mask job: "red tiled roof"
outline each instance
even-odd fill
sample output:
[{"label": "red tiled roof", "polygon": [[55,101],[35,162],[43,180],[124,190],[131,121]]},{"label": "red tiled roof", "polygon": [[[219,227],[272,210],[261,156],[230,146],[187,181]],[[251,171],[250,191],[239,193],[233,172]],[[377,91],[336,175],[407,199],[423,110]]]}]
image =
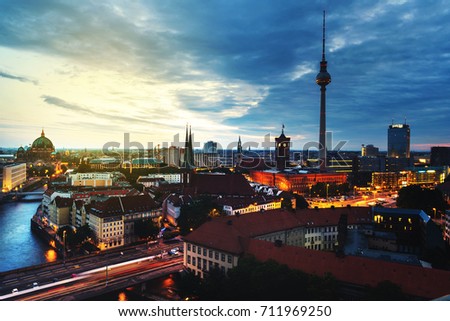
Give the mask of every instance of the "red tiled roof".
[{"label": "red tiled roof", "polygon": [[193,232],[186,236],[184,240],[188,242],[205,246],[234,254],[241,254],[244,249],[241,240],[243,239],[241,231],[235,225],[226,223],[229,221],[217,219],[212,219],[211,221],[202,225]]},{"label": "red tiled roof", "polygon": [[54,200],[57,207],[60,208],[72,207],[73,203],[73,199],[71,198],[63,198],[59,196],[57,196]]},{"label": "red tiled roof", "polygon": [[245,253],[253,254],[260,261],[273,259],[292,268],[301,270],[307,273],[322,276],[326,273],[330,273],[341,281],[364,286],[376,286],[379,282],[388,280],[400,286],[405,293],[422,298],[433,299],[450,293],[450,271],[430,269],[409,265],[361,257],[349,256],[342,258],[337,257],[333,252],[311,250],[300,247],[283,245],[279,248],[270,242],[253,239],[257,236],[300,226],[318,226],[337,225],[341,214],[347,214],[348,224],[363,224],[372,222],[372,214],[369,208],[354,208],[316,209],[298,210],[294,213],[283,210],[275,210],[238,216],[223,217],[210,220],[185,237],[185,241],[238,255]]},{"label": "red tiled roof", "polygon": [[282,264],[286,264],[291,268],[301,270],[307,273],[322,276],[327,273],[331,273],[336,278],[341,281],[364,286],[367,285],[373,287],[382,281],[388,280],[400,286],[405,293],[422,298],[431,299],[437,298],[450,293],[450,272],[442,270],[430,269],[409,265],[355,256],[347,256],[341,259],[331,252],[310,250],[305,248],[285,245],[278,247],[268,242],[254,239],[249,239],[246,245],[245,252],[255,256],[257,260],[264,261],[272,259]]},{"label": "red tiled roof", "polygon": [[230,221],[233,227],[239,231],[239,235],[245,237],[253,237],[273,232],[280,231],[302,226],[337,226],[341,214],[347,214],[348,220],[348,224],[360,224],[372,222],[372,214],[369,208],[365,207],[349,207],[351,208],[322,209],[318,210],[314,209],[305,209],[292,212],[282,209],[271,210],[260,213],[250,213],[245,215],[222,217],[214,219],[204,224],[186,237],[188,238],[193,235],[200,234],[197,240],[201,242],[201,236],[204,231],[214,226],[217,233],[226,233],[228,221]]},{"label": "red tiled roof", "polygon": [[123,207],[125,213],[138,212],[142,211],[146,211],[158,208],[158,206],[151,196],[147,194],[143,194],[143,195],[120,197]]},{"label": "red tiled roof", "polygon": [[139,212],[149,211],[158,208],[158,206],[148,193],[143,195],[120,197],[112,197],[103,202],[97,202],[89,207],[89,211],[97,216],[102,217],[108,217],[118,215],[122,215],[130,213]]},{"label": "red tiled roof", "polygon": [[185,204],[189,204],[193,203],[193,199],[190,195],[170,194],[166,199],[165,197],[165,202],[170,202],[173,206],[178,207],[180,207]]},{"label": "red tiled roof", "polygon": [[348,217],[348,224],[365,223],[370,223],[372,220],[372,215],[369,208],[363,207],[359,208],[328,209],[313,210],[309,209],[299,210],[294,213],[283,209],[271,210],[260,213],[251,213],[239,216],[232,216],[216,218],[202,225],[194,231],[185,237],[187,241],[208,246],[213,246],[224,251],[232,253],[242,253],[242,251],[238,251],[237,242],[232,238],[239,237],[248,238],[302,226],[337,226],[341,214],[345,213]]},{"label": "red tiled roof", "polygon": [[250,196],[255,194],[254,190],[253,190],[248,182],[243,175],[239,174],[196,174],[192,176],[192,186],[195,190],[196,194],[223,195],[229,195]]},{"label": "red tiled roof", "polygon": [[84,205],[84,201],[82,200],[75,200],[75,204],[77,209],[81,209],[83,206]]}]

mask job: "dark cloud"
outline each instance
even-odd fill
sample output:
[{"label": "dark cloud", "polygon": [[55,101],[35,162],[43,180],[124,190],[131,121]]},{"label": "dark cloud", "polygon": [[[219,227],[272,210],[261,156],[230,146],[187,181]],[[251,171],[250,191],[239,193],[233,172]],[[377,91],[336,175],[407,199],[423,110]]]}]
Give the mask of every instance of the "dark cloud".
[{"label": "dark cloud", "polygon": [[[119,123],[126,125],[132,123],[137,123],[147,125],[160,125],[160,123],[151,120],[145,119],[138,117],[131,117],[122,115],[118,115],[102,113],[95,111],[95,108],[91,107],[86,107],[82,106],[72,103],[67,102],[64,100],[56,97],[45,95],[41,97],[45,103],[78,113],[93,117],[98,119],[102,119]],[[172,125],[167,124],[168,128]]]},{"label": "dark cloud", "polygon": [[21,82],[30,83],[36,85],[39,83],[36,81],[25,77],[13,75],[12,74],[1,71],[0,72],[0,77],[8,79],[17,80]]},{"label": "dark cloud", "polygon": [[[351,148],[357,148],[362,144],[374,144],[385,150],[387,126],[393,121],[403,122],[405,117],[411,126],[412,142],[418,145],[446,141],[449,136],[450,93],[447,89],[450,79],[450,14],[447,1],[357,0],[335,1],[277,1],[265,0],[251,1],[227,0],[210,2],[198,1],[122,1],[81,2],[48,0],[30,1],[4,1],[0,2],[0,46],[47,53],[81,62],[91,67],[116,70],[119,74],[132,69],[142,82],[149,84],[217,81],[220,85],[199,90],[181,90],[174,94],[183,109],[216,117],[225,111],[244,108],[246,112],[227,114],[222,123],[256,134],[264,132],[261,128],[278,128],[281,123],[286,124],[286,134],[314,137],[318,136],[319,110],[319,88],[314,82],[321,56],[322,10],[327,9],[327,25],[326,54],[332,82],[327,88],[327,127],[351,142]],[[150,123],[136,117],[99,114],[92,109],[51,96],[42,96],[46,103],[94,117],[129,122]],[[27,82],[27,78],[0,73],[1,77]],[[228,95],[224,93],[230,83],[241,86]],[[257,88],[247,93],[248,85]],[[268,88],[264,95],[258,88]],[[205,99],[208,95],[219,99]]]}]

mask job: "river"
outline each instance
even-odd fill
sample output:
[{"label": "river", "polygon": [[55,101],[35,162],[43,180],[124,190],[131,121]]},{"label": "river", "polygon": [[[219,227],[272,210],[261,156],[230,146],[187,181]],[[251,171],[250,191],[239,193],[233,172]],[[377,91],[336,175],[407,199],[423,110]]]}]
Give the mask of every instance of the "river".
[{"label": "river", "polygon": [[[2,272],[25,267],[53,261],[57,260],[57,253],[52,248],[31,232],[30,225],[30,221],[40,203],[40,198],[33,201],[0,203],[0,272]],[[25,196],[31,198],[37,198],[34,196]]]}]

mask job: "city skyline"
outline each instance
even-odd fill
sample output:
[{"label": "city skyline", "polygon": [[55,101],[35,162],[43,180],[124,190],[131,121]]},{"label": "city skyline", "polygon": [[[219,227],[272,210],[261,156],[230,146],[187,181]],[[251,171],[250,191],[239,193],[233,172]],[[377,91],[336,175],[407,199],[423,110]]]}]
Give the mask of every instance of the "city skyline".
[{"label": "city skyline", "polygon": [[301,149],[306,142],[318,141],[319,123],[320,91],[315,82],[322,51],[322,11],[327,11],[327,37],[326,54],[333,81],[327,89],[327,129],[333,133],[333,141],[348,141],[343,150],[358,150],[362,144],[372,144],[383,150],[387,149],[387,129],[390,124],[407,122],[411,127],[411,151],[429,151],[431,146],[450,146],[450,129],[445,125],[450,109],[450,94],[445,88],[449,75],[450,50],[447,40],[450,33],[450,12],[444,1],[430,4],[417,1],[391,0],[373,2],[347,1],[338,4],[322,0],[315,3],[258,1],[201,3],[197,1],[168,2],[145,1],[109,1],[98,3],[48,0],[44,1],[1,1],[0,6],[0,90],[2,94],[1,147],[16,147],[28,145],[38,136],[43,127],[56,148],[100,148],[109,141],[123,142],[124,133],[130,133],[130,139],[144,144],[169,141],[178,133],[182,139],[186,122],[192,125],[195,140],[201,143],[211,140],[225,146],[241,137],[243,142],[253,141],[262,143],[265,135],[278,136],[284,123],[294,149]]}]

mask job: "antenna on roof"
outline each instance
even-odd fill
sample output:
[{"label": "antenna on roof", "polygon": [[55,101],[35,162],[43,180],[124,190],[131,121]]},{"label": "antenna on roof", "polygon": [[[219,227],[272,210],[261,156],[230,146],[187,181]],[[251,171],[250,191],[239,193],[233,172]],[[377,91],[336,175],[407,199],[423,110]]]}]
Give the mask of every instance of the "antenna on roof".
[{"label": "antenna on roof", "polygon": [[323,40],[322,61],[325,61],[325,9],[323,12]]}]

